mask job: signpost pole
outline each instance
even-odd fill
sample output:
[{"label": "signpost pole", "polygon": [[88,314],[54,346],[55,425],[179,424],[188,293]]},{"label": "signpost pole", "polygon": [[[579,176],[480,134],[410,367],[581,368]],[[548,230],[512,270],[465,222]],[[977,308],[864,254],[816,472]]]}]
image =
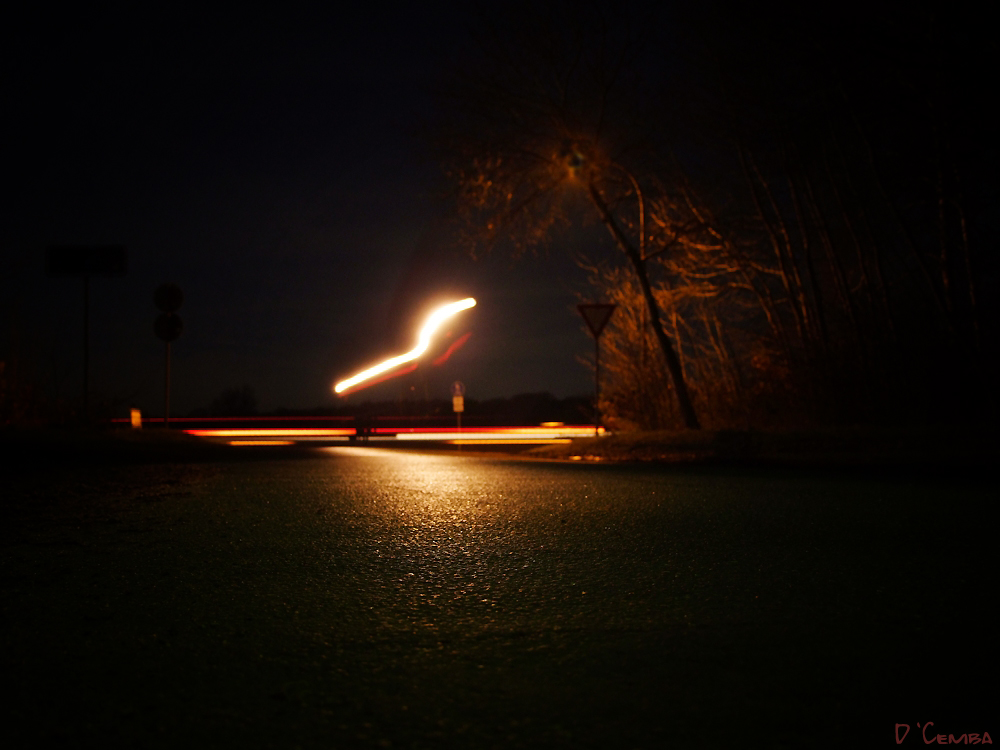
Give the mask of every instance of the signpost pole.
[{"label": "signpost pole", "polygon": [[595,437],[599,435],[600,416],[599,393],[599,384],[600,380],[599,369],[599,336],[595,336],[595,400],[594,405],[595,413]]},{"label": "signpost pole", "polygon": [[84,371],[83,404],[83,421],[89,424],[89,316],[89,274],[83,274],[84,284]]},{"label": "signpost pole", "polygon": [[[461,434],[461,414],[464,410],[464,403],[465,385],[460,381],[455,381],[452,386],[453,411],[456,413],[456,419],[457,431]],[[461,451],[461,442],[457,442],[457,449]]]},{"label": "signpost pole", "polygon": [[84,282],[84,313],[83,317],[84,349],[82,419],[85,424],[90,422],[89,395],[90,368],[89,363],[89,281],[91,275],[116,276],[125,275],[127,268],[127,250],[121,245],[68,245],[66,246],[49,246],[45,252],[45,265],[46,275],[53,277],[82,277]]},{"label": "signpost pole", "polygon": [[164,427],[169,429],[170,399],[170,354],[171,348],[169,340],[165,345],[165,389],[164,412]]},{"label": "signpost pole", "polygon": [[595,437],[600,435],[600,425],[599,386],[600,380],[599,353],[600,349],[599,344],[600,335],[616,308],[616,304],[604,303],[589,303],[578,305],[578,309],[585,321],[595,341],[595,388],[594,411],[594,423]]}]

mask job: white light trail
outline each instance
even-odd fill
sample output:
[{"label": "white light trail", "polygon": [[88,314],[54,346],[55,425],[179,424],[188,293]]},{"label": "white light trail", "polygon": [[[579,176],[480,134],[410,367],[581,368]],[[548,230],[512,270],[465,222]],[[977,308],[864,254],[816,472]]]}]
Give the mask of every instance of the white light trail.
[{"label": "white light trail", "polygon": [[367,380],[420,357],[429,347],[431,337],[441,324],[450,317],[461,311],[476,306],[476,300],[470,297],[441,306],[434,310],[430,315],[419,333],[417,344],[413,349],[408,352],[386,360],[337,383],[334,387],[334,391],[339,394]]}]

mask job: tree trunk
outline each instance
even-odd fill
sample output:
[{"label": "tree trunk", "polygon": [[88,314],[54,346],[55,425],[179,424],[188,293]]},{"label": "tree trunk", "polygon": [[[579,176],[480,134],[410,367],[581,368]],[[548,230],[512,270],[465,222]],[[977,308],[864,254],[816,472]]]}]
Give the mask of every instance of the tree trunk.
[{"label": "tree trunk", "polygon": [[629,259],[637,276],[650,317],[651,324],[664,356],[676,393],[685,424],[688,429],[700,429],[700,424],[690,398],[679,357],[673,345],[663,329],[658,306],[653,295],[644,263],[636,247],[630,242],[611,214],[610,210],[594,185],[590,184],[589,189],[590,195],[603,221],[619,246]]}]

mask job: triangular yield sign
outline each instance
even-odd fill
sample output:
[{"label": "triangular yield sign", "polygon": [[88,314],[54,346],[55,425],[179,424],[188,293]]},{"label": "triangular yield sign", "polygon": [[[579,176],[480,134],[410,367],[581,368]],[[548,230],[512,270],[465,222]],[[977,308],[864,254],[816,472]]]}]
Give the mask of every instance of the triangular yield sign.
[{"label": "triangular yield sign", "polygon": [[583,317],[594,337],[598,338],[617,306],[616,304],[602,303],[588,303],[578,305],[578,309]]}]

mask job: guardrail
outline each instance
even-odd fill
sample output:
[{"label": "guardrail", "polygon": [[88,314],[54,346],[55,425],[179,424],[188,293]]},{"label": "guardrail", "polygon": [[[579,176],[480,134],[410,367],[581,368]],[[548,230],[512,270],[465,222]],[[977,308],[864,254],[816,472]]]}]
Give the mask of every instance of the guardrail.
[{"label": "guardrail", "polygon": [[[434,442],[449,444],[533,444],[566,443],[574,438],[593,436],[593,425],[567,425],[557,422],[521,426],[469,424],[459,428],[440,418],[430,417],[286,417],[191,417],[170,419],[171,427],[197,437],[240,445],[275,445],[301,443],[339,444],[395,441]],[[142,425],[156,426],[164,424],[162,418],[142,418]],[[129,419],[114,419],[113,424],[130,425]]]}]

